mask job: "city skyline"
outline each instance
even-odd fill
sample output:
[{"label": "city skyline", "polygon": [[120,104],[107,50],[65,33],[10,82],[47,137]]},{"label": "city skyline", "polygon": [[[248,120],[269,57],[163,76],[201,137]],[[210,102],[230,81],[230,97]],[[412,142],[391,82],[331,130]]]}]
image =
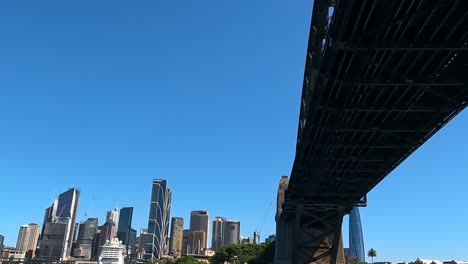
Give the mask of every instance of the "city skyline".
[{"label": "city skyline", "polygon": [[[5,236],[5,245],[15,246],[20,224],[37,223],[42,227],[44,211],[60,193],[72,186],[82,190],[76,223],[95,216],[102,225],[108,209],[134,206],[133,227],[138,230],[147,227],[149,192],[148,182],[155,178],[167,178],[174,192],[170,215],[183,217],[187,224],[192,209],[208,210],[211,216],[226,215],[242,222],[242,235],[250,235],[253,230],[262,227],[261,238],[275,233],[275,209],[268,206],[276,199],[279,176],[290,174],[295,152],[304,68],[311,15],[311,1],[302,0],[291,2],[234,1],[224,2],[210,0],[179,5],[173,2],[104,2],[84,0],[77,3],[52,0],[48,6],[32,0],[24,4],[13,1],[0,2],[1,41],[0,100],[0,174],[3,188],[0,192],[1,210],[10,216],[0,221],[0,234]],[[466,159],[468,111],[460,114],[406,160],[368,194],[368,206],[360,211],[366,249],[375,248],[379,255],[375,260],[401,261],[421,257],[439,259],[468,259],[468,242],[459,238],[468,236],[465,226],[466,210],[460,210],[466,203]],[[343,241],[347,247],[348,227],[343,224]],[[447,215],[458,213],[448,224]],[[445,224],[446,229],[433,228]]]}]

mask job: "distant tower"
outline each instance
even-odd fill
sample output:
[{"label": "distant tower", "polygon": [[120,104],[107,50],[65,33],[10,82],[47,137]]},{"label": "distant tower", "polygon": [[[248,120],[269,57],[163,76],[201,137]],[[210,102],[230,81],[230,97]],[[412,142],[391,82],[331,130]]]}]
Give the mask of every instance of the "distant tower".
[{"label": "distant tower", "polygon": [[350,241],[349,244],[349,248],[351,256],[358,258],[360,262],[365,262],[365,253],[363,235],[362,228],[359,211],[358,207],[354,207],[351,212],[349,219],[349,237]]},{"label": "distant tower", "polygon": [[214,251],[218,251],[224,244],[225,223],[227,219],[226,217],[218,216],[217,218],[216,216],[212,224],[212,248]]},{"label": "distant tower", "polygon": [[26,252],[28,247],[29,240],[30,234],[30,227],[27,225],[21,225],[19,230],[16,247],[16,251],[22,252]]},{"label": "distant tower", "polygon": [[108,211],[107,214],[106,218],[106,222],[111,222],[115,224],[116,225],[117,225],[117,221],[119,213],[119,212],[118,208],[114,208],[112,211]]},{"label": "distant tower", "polygon": [[172,217],[171,222],[170,240],[169,247],[169,253],[174,254],[178,255],[176,256],[181,256],[182,252],[183,233],[184,227],[183,228],[184,222],[183,218],[179,217]]},{"label": "distant tower", "polygon": [[167,188],[167,181],[160,179],[154,179],[152,186],[151,201],[149,213],[148,228],[146,250],[144,258],[147,259],[161,259],[167,247],[167,242],[169,223],[172,191]]},{"label": "distant tower", "polygon": [[[207,237],[209,230],[209,216],[208,211],[201,210],[191,211],[190,222],[190,233],[188,247],[189,254],[197,254],[197,249],[193,247],[195,246],[198,248],[198,252],[207,248],[208,248]],[[199,231],[204,232],[204,236],[198,232]],[[194,241],[194,239],[200,240],[202,241]]]},{"label": "distant tower", "polygon": [[77,237],[77,243],[73,253],[74,257],[82,257],[88,260],[92,257],[92,246],[93,240],[98,230],[98,218],[89,218],[80,224],[79,231]]},{"label": "distant tower", "polygon": [[240,242],[240,221],[234,220],[227,220],[225,224],[224,243],[226,245],[239,244]]},{"label": "distant tower", "polygon": [[4,241],[4,236],[2,235],[0,235],[0,257],[4,256],[3,255]]},{"label": "distant tower", "polygon": [[145,253],[145,249],[147,241],[147,229],[140,229],[140,235],[138,243],[139,248],[138,249],[138,254],[137,258],[142,260]]},{"label": "distant tower", "polygon": [[41,239],[40,258],[46,260],[66,260],[69,258],[71,251],[76,220],[80,194],[80,190],[75,188],[71,188],[63,193],[61,193],[51,206],[46,209],[44,219],[44,223],[42,229]]},{"label": "distant tower", "polygon": [[282,176],[279,183],[277,197],[277,207],[275,219],[276,219],[277,222],[281,214],[282,208],[283,203],[285,199],[285,193],[288,187],[289,181],[288,176]]},{"label": "distant tower", "polygon": [[184,229],[183,231],[182,248],[182,255],[187,255],[188,253],[188,246],[190,234],[190,230],[188,229]]},{"label": "distant tower", "polygon": [[128,247],[130,242],[130,233],[132,229],[132,227],[133,207],[123,207],[120,211],[120,213],[118,225],[118,237],[121,242]]}]

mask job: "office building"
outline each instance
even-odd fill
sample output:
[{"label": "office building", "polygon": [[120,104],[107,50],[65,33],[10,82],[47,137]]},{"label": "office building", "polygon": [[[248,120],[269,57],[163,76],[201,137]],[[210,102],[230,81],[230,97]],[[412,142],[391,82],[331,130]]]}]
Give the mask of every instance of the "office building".
[{"label": "office building", "polygon": [[169,253],[175,255],[180,256],[182,253],[182,242],[183,238],[184,222],[183,218],[179,217],[172,217],[171,220],[170,242],[169,245]]},{"label": "office building", "polygon": [[132,227],[133,207],[123,207],[120,211],[120,215],[118,225],[118,237],[121,242],[128,247],[130,242],[130,233],[132,229]]},{"label": "office building", "polygon": [[167,247],[167,242],[169,223],[171,201],[172,191],[167,188],[167,181],[160,179],[154,179],[152,185],[152,189],[149,214],[147,241],[145,252],[145,259],[161,259]]},{"label": "office building", "polygon": [[39,225],[34,223],[30,223],[29,225],[28,223],[29,231],[29,239],[25,255],[26,258],[31,259],[35,257],[35,253],[37,248],[39,236]]},{"label": "office building", "polygon": [[2,235],[0,235],[0,258],[3,256],[4,242],[5,237]]},{"label": "office building", "polygon": [[92,255],[92,251],[93,241],[95,237],[99,227],[97,218],[88,218],[87,220],[79,224],[79,233],[78,231],[76,246],[72,255],[76,258],[82,258],[86,260],[91,259]]},{"label": "office building", "polygon": [[147,241],[147,229],[140,229],[140,234],[138,242],[137,260],[138,259],[143,259],[145,252],[146,245]]},{"label": "office building", "polygon": [[225,223],[224,241],[224,245],[240,244],[240,221],[234,220],[227,220]]},{"label": "office building", "polygon": [[[205,238],[206,238],[209,231],[209,216],[208,211],[203,210],[191,211],[190,222],[190,233],[188,246],[188,250],[189,254],[196,254],[196,249],[192,246],[198,245],[196,240],[194,242],[194,233],[197,231],[203,231],[205,234]],[[198,246],[198,251],[204,250],[204,249],[208,248],[207,238],[198,242],[203,242]],[[199,232],[197,236],[199,240],[202,236]]]},{"label": "office building", "polygon": [[279,183],[277,197],[277,206],[275,219],[276,219],[277,222],[281,214],[282,209],[282,205],[285,199],[285,193],[287,189],[289,182],[288,176],[282,176]]},{"label": "office building", "polygon": [[117,225],[117,221],[119,213],[119,212],[118,208],[114,208],[113,210],[109,211],[107,211],[106,220],[106,222],[111,222],[115,224],[116,225]]},{"label": "office building", "polygon": [[239,238],[240,244],[254,244],[254,238],[252,237],[246,237],[240,236],[240,240]]},{"label": "office building", "polygon": [[216,216],[212,224],[212,250],[216,252],[217,251],[224,245],[224,241],[225,223],[227,219],[226,217],[218,216],[217,218]]},{"label": "office building", "polygon": [[70,256],[78,206],[80,193],[79,189],[71,188],[69,190],[61,194],[45,212],[44,223],[42,230],[43,230],[41,237],[40,258],[46,260],[67,260]]},{"label": "office building", "polygon": [[30,232],[30,227],[27,225],[21,225],[20,228],[18,235],[16,246],[16,251],[22,252],[26,252],[28,247]]},{"label": "office building", "polygon": [[198,255],[202,255],[203,253],[207,248],[208,247],[204,245],[207,245],[207,234],[204,232],[206,231],[194,231],[191,233],[192,237],[191,242],[192,244],[190,245],[192,250],[192,254]]},{"label": "office building", "polygon": [[186,255],[189,254],[188,251],[189,246],[188,248],[190,234],[190,230],[188,229],[184,229],[183,231],[182,248],[182,255]]},{"label": "office building", "polygon": [[360,215],[358,207],[354,207],[351,211],[349,218],[349,252],[350,256],[358,258],[360,262],[365,262],[365,253],[363,236]]},{"label": "office building", "polygon": [[132,259],[134,258],[136,253],[137,239],[137,232],[135,229],[131,228],[130,227],[129,233],[127,249],[127,255],[131,257]]}]

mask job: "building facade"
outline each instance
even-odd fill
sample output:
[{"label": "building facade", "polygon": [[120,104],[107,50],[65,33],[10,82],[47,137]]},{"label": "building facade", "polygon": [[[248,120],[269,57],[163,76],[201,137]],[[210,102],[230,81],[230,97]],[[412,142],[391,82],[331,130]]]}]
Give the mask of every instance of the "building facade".
[{"label": "building facade", "polygon": [[184,222],[183,218],[179,217],[172,217],[171,220],[170,242],[169,245],[169,253],[175,255],[180,256],[182,253],[182,242],[183,238]]},{"label": "building facade", "polygon": [[2,235],[0,235],[0,258],[3,256],[4,242],[5,237]]},{"label": "building facade", "polygon": [[190,234],[190,230],[188,229],[184,229],[183,231],[182,248],[182,255],[186,255],[189,254],[188,249],[189,248],[188,246]]},{"label": "building facade", "polygon": [[92,255],[92,251],[93,241],[98,231],[99,225],[97,218],[89,218],[85,221],[79,224],[79,229],[79,233],[78,231],[76,246],[72,255],[77,258],[82,258],[86,260],[91,259]]},{"label": "building facade", "polygon": [[224,245],[228,245],[239,244],[240,242],[240,221],[234,220],[227,220],[225,224],[224,241]]},{"label": "building facade", "polygon": [[147,241],[147,229],[140,229],[140,234],[138,242],[137,258],[139,259],[143,259],[145,252],[146,245]]},{"label": "building facade", "polygon": [[287,189],[289,182],[288,176],[282,176],[279,183],[277,197],[277,202],[276,215],[275,217],[276,221],[277,221],[281,214],[282,209],[282,205],[285,199],[285,193]]},{"label": "building facade", "polygon": [[118,224],[118,237],[121,242],[122,240],[122,243],[128,247],[129,247],[130,243],[130,233],[132,229],[132,227],[133,207],[124,207],[120,210],[120,214]]},{"label": "building facade", "polygon": [[167,186],[167,180],[155,179],[153,180],[149,215],[147,241],[145,252],[145,259],[160,259],[168,248],[167,242],[168,234],[170,211],[172,191]]},{"label": "building facade", "polygon": [[28,246],[30,234],[30,227],[27,225],[21,225],[19,231],[16,246],[16,251],[22,252],[26,252]]},{"label": "building facade", "polygon": [[67,260],[70,256],[72,245],[76,218],[80,194],[80,190],[75,188],[71,188],[63,193],[61,193],[51,206],[45,210],[45,214],[41,237],[40,258],[46,260]]},{"label": "building facade", "polygon": [[349,252],[350,256],[358,258],[360,262],[365,262],[365,255],[364,242],[359,210],[358,207],[354,207],[351,211],[349,218]]},{"label": "building facade", "polygon": [[[188,246],[188,250],[189,254],[197,254],[196,251],[200,251],[208,248],[207,239],[204,239],[203,243],[200,244],[198,249],[194,248],[194,245],[197,245],[196,241],[194,241],[194,233],[198,231],[203,231],[206,237],[209,231],[209,215],[208,211],[204,210],[197,210],[191,212],[190,221],[190,230]],[[197,236],[199,238],[203,236],[199,233]]]},{"label": "building facade", "polygon": [[227,219],[226,217],[218,216],[217,218],[216,216],[212,224],[212,249],[213,251],[217,251],[224,245],[224,241],[225,223]]},{"label": "building facade", "polygon": [[113,210],[109,211],[107,211],[106,220],[106,222],[111,222],[115,224],[116,226],[118,222],[117,222],[119,214],[119,212],[118,208],[114,208]]}]

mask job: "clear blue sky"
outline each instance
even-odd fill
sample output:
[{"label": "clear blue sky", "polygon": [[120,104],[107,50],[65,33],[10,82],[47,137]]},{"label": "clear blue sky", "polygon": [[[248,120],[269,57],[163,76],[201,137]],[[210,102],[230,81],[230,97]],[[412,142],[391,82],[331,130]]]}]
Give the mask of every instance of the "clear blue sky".
[{"label": "clear blue sky", "polygon": [[[277,184],[281,175],[289,175],[294,155],[299,105],[312,0],[283,1],[202,1],[0,1],[0,212],[0,234],[6,235],[6,244],[15,245],[19,225],[31,222],[42,224],[44,210],[50,203],[52,197],[72,186],[80,188],[79,221],[86,215],[104,218],[106,211],[114,207],[135,206],[134,228],[146,228],[152,178],[166,178],[173,191],[172,216],[184,216],[187,228],[190,210],[207,209],[212,217],[221,215],[240,220],[242,235],[251,236],[255,228],[263,225],[262,239],[275,232],[274,213]],[[467,141],[468,115],[465,111],[434,137],[369,194],[369,207],[361,209],[366,248],[374,247],[378,252],[378,260],[413,260],[417,257],[449,259],[468,259],[467,196]]]}]

